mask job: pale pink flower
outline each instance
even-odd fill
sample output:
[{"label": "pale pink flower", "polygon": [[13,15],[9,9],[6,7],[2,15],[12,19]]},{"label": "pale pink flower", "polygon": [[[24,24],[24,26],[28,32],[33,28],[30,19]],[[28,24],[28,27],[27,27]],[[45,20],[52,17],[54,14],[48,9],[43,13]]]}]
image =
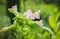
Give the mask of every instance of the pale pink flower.
[{"label": "pale pink flower", "polygon": [[14,7],[13,5],[11,9],[15,11],[17,11],[17,5],[14,5]]},{"label": "pale pink flower", "polygon": [[39,10],[33,14],[34,13],[30,10],[32,9],[30,9],[26,11],[26,17],[30,19],[36,19],[34,18],[39,19],[40,19],[40,10]]},{"label": "pale pink flower", "polygon": [[[26,11],[26,18],[31,19],[36,19],[34,18],[39,19],[40,19],[40,10],[36,11],[33,15],[33,11],[32,13],[31,9],[30,9]],[[38,25],[41,26],[43,26],[43,20],[39,20],[41,21],[38,21]]]},{"label": "pale pink flower", "polygon": [[38,12],[34,12],[36,13],[34,14],[36,19],[40,19],[40,10],[36,11]]},{"label": "pale pink flower", "polygon": [[26,17],[30,19],[35,19],[35,15],[32,13],[31,9],[30,9],[26,11]]}]

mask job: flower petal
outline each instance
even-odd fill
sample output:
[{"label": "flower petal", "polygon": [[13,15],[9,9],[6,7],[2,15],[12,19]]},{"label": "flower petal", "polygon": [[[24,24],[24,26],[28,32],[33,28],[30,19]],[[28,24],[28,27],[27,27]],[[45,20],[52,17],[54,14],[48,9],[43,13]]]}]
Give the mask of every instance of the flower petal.
[{"label": "flower petal", "polygon": [[43,26],[43,20],[40,20],[38,24],[40,25],[38,26]]},{"label": "flower petal", "polygon": [[30,19],[35,19],[35,15],[32,13],[31,9],[30,9],[26,11],[26,17]]},{"label": "flower petal", "polygon": [[38,12],[34,12],[36,13],[34,14],[36,19],[40,19],[40,10],[36,11]]},{"label": "flower petal", "polygon": [[12,5],[12,10],[17,11],[17,5],[13,6]]}]

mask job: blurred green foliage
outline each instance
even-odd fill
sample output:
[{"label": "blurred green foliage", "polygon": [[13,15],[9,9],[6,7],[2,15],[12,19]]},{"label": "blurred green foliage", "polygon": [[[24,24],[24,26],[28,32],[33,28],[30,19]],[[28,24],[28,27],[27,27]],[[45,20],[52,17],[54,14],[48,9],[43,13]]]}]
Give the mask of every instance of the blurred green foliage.
[{"label": "blurred green foliage", "polygon": [[[30,19],[28,19],[26,18],[26,14],[24,13],[20,13],[15,10],[14,10],[11,8],[8,10],[13,13],[15,16],[13,24],[11,26],[2,28],[2,30],[0,30],[0,31],[5,32],[9,30],[16,30],[14,33],[15,37],[16,35],[15,39],[59,39],[58,35],[59,36],[58,34],[60,34],[60,32],[59,28],[60,24],[58,20],[58,19],[60,15],[60,13],[59,13],[50,14],[50,16],[48,20],[50,21],[48,21],[49,25],[48,26],[42,25],[44,26],[39,25],[38,22],[39,21],[34,21]],[[55,17],[56,15],[56,20],[53,19],[55,19],[54,15]],[[57,23],[57,21],[58,21],[58,22]],[[53,29],[53,30],[52,31],[52,29]]]},{"label": "blurred green foliage", "polygon": [[[33,12],[37,11],[38,9],[41,10],[41,15],[42,19],[46,20],[47,21],[46,19],[48,18],[49,14],[53,13],[57,13],[58,9],[59,8],[55,5],[57,4],[45,4],[44,1],[40,0],[24,0],[26,1],[21,0],[20,3],[21,1],[20,6],[20,12],[22,13],[29,9],[32,9]],[[42,11],[43,11],[43,12],[42,13]]]},{"label": "blurred green foliage", "polygon": [[[0,29],[4,27],[9,26],[11,24],[10,19],[7,15],[7,7],[6,0],[0,0]],[[0,33],[0,39],[4,39],[6,33]],[[8,33],[7,32],[7,34],[8,34]]]},{"label": "blurred green foliage", "polygon": [[[1,4],[0,5],[0,28],[5,26],[9,26],[10,24],[10,20],[8,16],[7,15],[7,4]],[[6,3],[6,0],[1,0],[0,3],[2,2],[3,3],[5,2]]]},{"label": "blurred green foliage", "polygon": [[[48,27],[54,31],[55,35],[53,36],[54,38],[53,39],[60,39],[60,19],[59,20],[60,12],[57,11],[59,10],[59,6],[55,5],[58,4],[59,2],[58,0],[55,0],[53,1],[53,0],[20,0],[20,5],[19,6],[21,7],[19,9],[21,13],[24,13],[25,11],[29,9],[32,9],[33,12],[37,11],[37,10],[41,10],[41,18],[46,22],[44,23]],[[41,29],[40,27],[36,27],[35,25],[32,26],[32,24],[29,27],[27,25],[24,25],[24,27],[23,28],[28,28],[28,30],[22,31],[22,26],[19,25],[19,23],[17,24],[17,30],[12,29],[10,33],[7,33],[7,34],[9,34],[9,37],[7,37],[8,39],[22,39],[23,38],[23,39],[52,39],[50,36],[52,36],[49,32],[47,31],[46,30],[44,31],[44,29]],[[10,21],[10,18],[6,15],[7,12],[6,11],[7,4],[6,4],[7,2],[6,2],[7,0],[0,0],[0,30],[2,27],[9,26],[11,23],[10,23],[11,21]],[[4,34],[6,34],[6,33],[0,33],[0,39],[6,39],[2,37],[5,37]],[[7,29],[7,30],[10,29],[12,26],[10,27],[4,28]],[[15,19],[20,20],[18,18],[15,18]],[[24,33],[22,37],[22,33]],[[16,25],[15,23],[14,26]],[[13,34],[11,32],[13,32]],[[32,28],[30,29],[30,28]],[[19,31],[19,32],[18,32]],[[44,32],[43,32],[44,31]],[[11,34],[12,34],[12,35]]]}]

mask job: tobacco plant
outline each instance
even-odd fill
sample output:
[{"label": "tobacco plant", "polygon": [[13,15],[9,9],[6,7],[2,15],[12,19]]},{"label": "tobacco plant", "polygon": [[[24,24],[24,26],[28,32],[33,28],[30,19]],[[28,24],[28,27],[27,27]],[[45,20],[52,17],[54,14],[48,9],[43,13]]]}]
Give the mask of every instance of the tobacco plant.
[{"label": "tobacco plant", "polygon": [[49,16],[48,22],[48,26],[44,25],[44,21],[46,20],[40,19],[40,17],[41,11],[39,10],[34,13],[33,13],[31,9],[30,9],[23,13],[18,12],[17,9],[17,5],[13,6],[11,6],[13,7],[8,9],[9,11],[10,12],[16,16],[13,18],[14,21],[12,25],[8,27],[5,27],[0,30],[0,32],[5,32],[10,30],[15,30],[15,32],[13,31],[13,32],[16,37],[15,39],[60,39],[60,28],[59,30],[60,26],[60,21],[58,20],[60,15],[60,13],[53,13],[55,14],[51,13]]}]

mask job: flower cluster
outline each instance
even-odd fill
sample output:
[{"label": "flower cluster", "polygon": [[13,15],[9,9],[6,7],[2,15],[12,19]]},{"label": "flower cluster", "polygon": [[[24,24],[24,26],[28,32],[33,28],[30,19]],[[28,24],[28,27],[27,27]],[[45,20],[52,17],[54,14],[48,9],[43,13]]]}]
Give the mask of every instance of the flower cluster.
[{"label": "flower cluster", "polygon": [[[25,14],[27,19],[32,19],[32,20],[36,19],[40,19],[40,12],[42,11],[39,10],[34,13],[33,13],[31,9],[27,10],[24,14]],[[16,11],[17,11],[17,5],[13,6],[12,6],[11,10]],[[43,26],[43,20],[39,20],[41,21],[38,21],[39,26]]]},{"label": "flower cluster", "polygon": [[[40,19],[40,12],[42,11],[39,10],[34,13],[30,10],[32,9],[30,9],[25,12],[26,16],[26,18],[34,20],[35,19]],[[39,20],[41,21],[38,21],[39,26],[43,26],[43,20]]]}]

